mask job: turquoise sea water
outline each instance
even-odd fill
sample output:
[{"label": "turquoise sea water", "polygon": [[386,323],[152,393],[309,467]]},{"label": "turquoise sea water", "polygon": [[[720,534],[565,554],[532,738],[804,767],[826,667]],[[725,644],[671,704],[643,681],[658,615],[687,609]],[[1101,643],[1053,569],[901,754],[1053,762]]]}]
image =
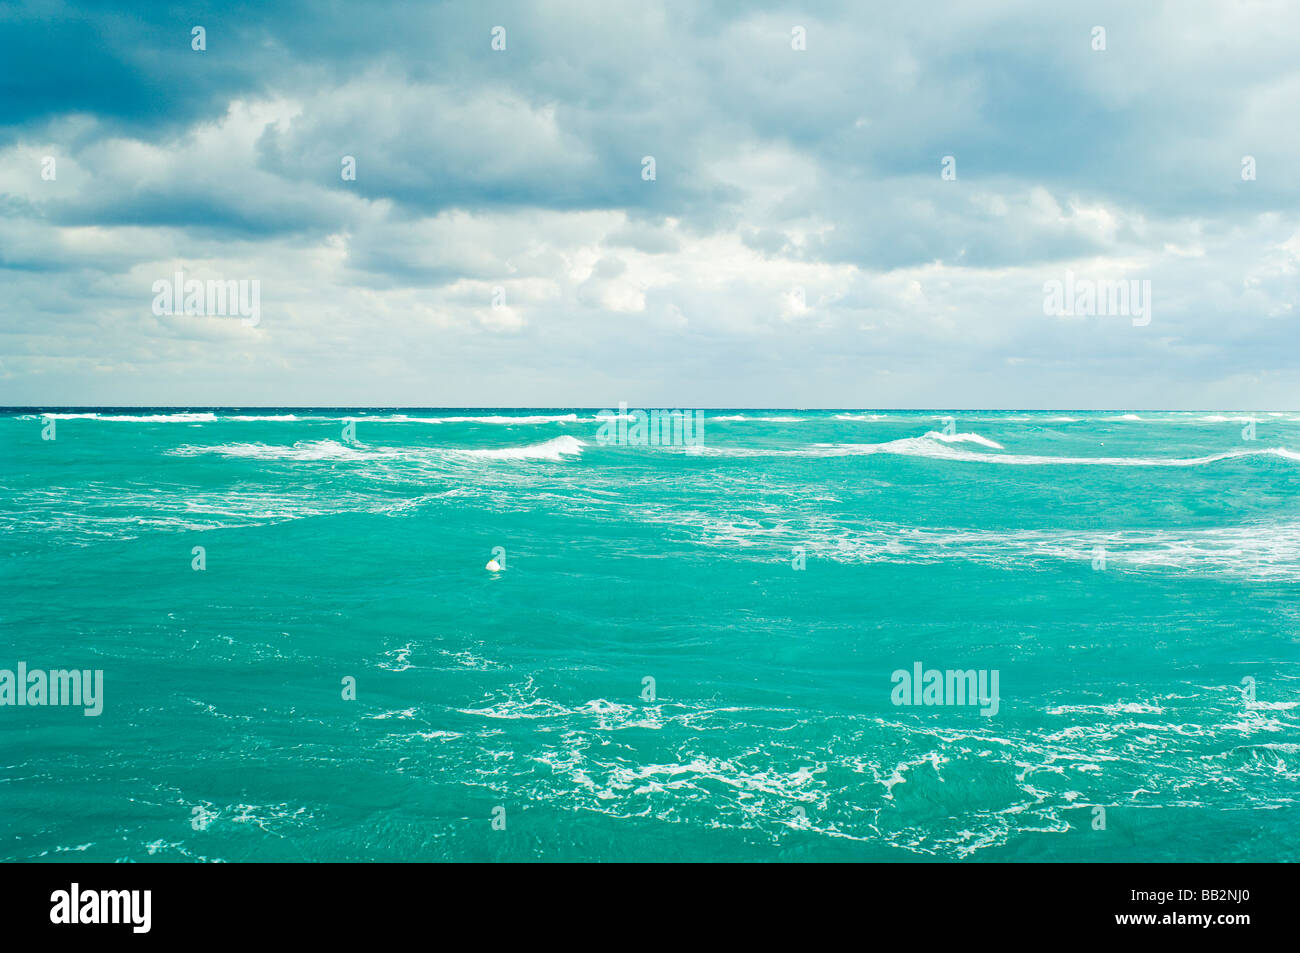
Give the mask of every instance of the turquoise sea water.
[{"label": "turquoise sea water", "polygon": [[[104,712],[91,718],[75,707],[0,707],[0,860],[894,860],[1294,860],[1300,858],[1300,413],[707,411],[701,447],[603,446],[594,410],[90,410],[59,415],[51,441],[37,410],[0,414],[0,668],[103,670]],[[999,708],[990,718],[974,705],[896,706],[892,672],[923,667],[999,673]],[[496,546],[504,550],[504,572],[484,569]]]}]

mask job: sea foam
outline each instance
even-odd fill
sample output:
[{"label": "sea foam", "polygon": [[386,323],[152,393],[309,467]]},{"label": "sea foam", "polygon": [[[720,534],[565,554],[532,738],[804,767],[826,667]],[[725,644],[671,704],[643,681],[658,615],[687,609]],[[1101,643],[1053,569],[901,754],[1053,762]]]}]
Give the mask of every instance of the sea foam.
[{"label": "sea foam", "polygon": [[294,461],[426,461],[432,458],[453,458],[517,460],[559,460],[582,453],[583,442],[570,436],[561,436],[541,443],[516,447],[471,449],[439,447],[387,447],[344,443],[331,439],[298,442],[290,446],[255,443],[232,443],[209,446],[187,445],[167,451],[168,455],[183,456],[216,455],[231,458]]}]

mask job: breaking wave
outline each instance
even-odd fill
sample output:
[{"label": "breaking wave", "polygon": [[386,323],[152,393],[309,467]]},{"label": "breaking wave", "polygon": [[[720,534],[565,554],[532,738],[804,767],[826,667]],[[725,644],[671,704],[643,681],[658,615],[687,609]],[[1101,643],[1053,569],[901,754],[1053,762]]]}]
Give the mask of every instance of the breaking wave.
[{"label": "breaking wave", "polygon": [[1206,465],[1226,460],[1254,457],[1271,457],[1300,463],[1300,453],[1284,448],[1239,449],[1194,457],[1089,457],[996,453],[985,453],[953,445],[974,444],[994,450],[1003,450],[1003,446],[976,433],[943,434],[932,430],[920,437],[902,438],[880,443],[856,444],[818,444],[808,448],[776,449],[709,447],[688,448],[693,452],[708,456],[804,456],[827,457],[887,454],[951,461],[1025,466],[1040,465],[1078,465],[1152,467],[1185,467]]},{"label": "breaking wave", "polygon": [[219,418],[211,412],[137,415],[86,413],[52,413],[25,415],[24,419],[48,418],[53,419],[87,419],[144,423],[187,423],[214,422]]},{"label": "breaking wave", "polygon": [[303,462],[318,461],[427,461],[432,458],[451,459],[552,460],[556,461],[582,453],[583,442],[569,436],[562,436],[541,443],[516,447],[473,449],[430,447],[382,447],[346,444],[333,440],[301,441],[289,446],[258,443],[232,443],[213,446],[184,446],[168,451],[168,455],[181,456],[215,455],[233,458]]}]

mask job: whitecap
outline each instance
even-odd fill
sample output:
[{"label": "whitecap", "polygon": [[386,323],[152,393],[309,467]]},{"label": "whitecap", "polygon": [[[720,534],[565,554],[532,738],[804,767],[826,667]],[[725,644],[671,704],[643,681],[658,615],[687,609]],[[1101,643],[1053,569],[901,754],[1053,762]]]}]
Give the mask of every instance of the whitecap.
[{"label": "whitecap", "polygon": [[432,458],[455,458],[521,460],[533,459],[558,460],[581,453],[585,443],[567,435],[533,445],[499,448],[385,447],[345,444],[335,440],[301,441],[289,446],[254,443],[233,443],[210,446],[187,445],[167,451],[169,455],[182,456],[217,455],[233,458],[297,461],[423,461]]},{"label": "whitecap", "polygon": [[215,422],[218,418],[211,412],[139,415],[86,413],[51,413],[27,415],[25,419],[40,417],[55,419],[90,419],[107,421],[149,423],[186,423]]}]

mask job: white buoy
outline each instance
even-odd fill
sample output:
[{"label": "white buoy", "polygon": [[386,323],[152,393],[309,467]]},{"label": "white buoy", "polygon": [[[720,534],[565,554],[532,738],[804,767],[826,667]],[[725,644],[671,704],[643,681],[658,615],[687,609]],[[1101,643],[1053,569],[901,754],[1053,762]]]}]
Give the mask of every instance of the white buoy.
[{"label": "white buoy", "polygon": [[498,563],[496,559],[491,559],[486,565],[486,569],[491,572],[497,572],[502,571],[502,566]]}]

